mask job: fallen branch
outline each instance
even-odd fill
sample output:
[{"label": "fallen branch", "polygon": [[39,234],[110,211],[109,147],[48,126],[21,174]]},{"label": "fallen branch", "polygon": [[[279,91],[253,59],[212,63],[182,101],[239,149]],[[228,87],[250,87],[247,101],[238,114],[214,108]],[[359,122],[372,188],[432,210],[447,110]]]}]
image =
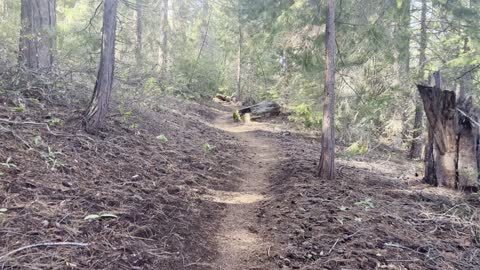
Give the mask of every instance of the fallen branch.
[{"label": "fallen branch", "polygon": [[50,134],[54,136],[73,137],[83,137],[91,141],[95,141],[95,140],[85,135],[78,134],[72,135],[57,133],[52,132],[48,124],[47,123],[29,122],[22,122],[12,121],[5,119],[1,119],[0,117],[0,122],[3,122],[8,124],[17,125],[31,125],[44,126],[48,132]]},{"label": "fallen branch", "polygon": [[46,243],[42,243],[30,245],[22,247],[19,248],[9,252],[1,256],[0,257],[0,261],[14,254],[22,251],[25,250],[38,247],[42,247],[61,246],[67,246],[86,247],[90,245],[87,243],[67,242],[48,242]]}]

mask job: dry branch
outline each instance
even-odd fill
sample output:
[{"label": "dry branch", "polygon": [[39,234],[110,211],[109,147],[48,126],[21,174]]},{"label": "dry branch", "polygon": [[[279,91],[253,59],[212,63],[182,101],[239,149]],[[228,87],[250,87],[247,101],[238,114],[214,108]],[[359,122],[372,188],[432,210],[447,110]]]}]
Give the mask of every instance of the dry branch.
[{"label": "dry branch", "polygon": [[0,257],[0,261],[5,259],[10,256],[14,254],[22,251],[25,250],[38,247],[42,247],[61,246],[67,246],[86,247],[90,245],[88,243],[68,242],[47,242],[45,243],[34,244],[30,245],[21,247],[12,251],[8,252]]}]

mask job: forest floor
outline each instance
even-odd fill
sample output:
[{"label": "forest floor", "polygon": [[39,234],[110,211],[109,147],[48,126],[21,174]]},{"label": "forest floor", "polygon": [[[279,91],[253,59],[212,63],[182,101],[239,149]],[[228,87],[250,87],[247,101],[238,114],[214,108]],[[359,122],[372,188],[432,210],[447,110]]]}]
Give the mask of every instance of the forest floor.
[{"label": "forest floor", "polygon": [[[0,269],[258,269],[480,269],[480,231],[479,196],[430,187],[419,182],[419,163],[403,160],[401,152],[379,147],[367,155],[349,156],[340,146],[336,181],[323,181],[314,176],[320,149],[318,140],[295,131],[284,118],[242,125],[231,122],[231,108],[216,104],[202,105],[165,97],[152,109],[133,107],[111,112],[106,131],[94,136],[83,133],[81,122],[81,106],[52,105],[40,100],[6,94],[0,97]],[[19,97],[24,108],[19,110]]]}]

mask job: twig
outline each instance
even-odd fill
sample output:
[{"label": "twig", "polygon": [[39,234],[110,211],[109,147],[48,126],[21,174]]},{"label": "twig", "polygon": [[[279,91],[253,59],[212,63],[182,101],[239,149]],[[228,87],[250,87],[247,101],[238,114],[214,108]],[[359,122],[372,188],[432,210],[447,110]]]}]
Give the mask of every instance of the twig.
[{"label": "twig", "polygon": [[340,238],[338,238],[330,249],[328,253],[329,256],[337,244],[339,242]]},{"label": "twig", "polygon": [[0,122],[4,122],[9,124],[18,125],[39,125],[46,126],[46,129],[51,133],[50,127],[49,127],[47,123],[28,122],[22,122],[12,121],[5,119],[0,119]]},{"label": "twig", "polygon": [[9,252],[1,256],[0,255],[0,260],[2,260],[14,254],[24,250],[33,248],[38,247],[60,246],[69,246],[86,247],[90,245],[88,243],[68,242],[48,242],[46,243],[42,243],[25,246],[19,248]]}]

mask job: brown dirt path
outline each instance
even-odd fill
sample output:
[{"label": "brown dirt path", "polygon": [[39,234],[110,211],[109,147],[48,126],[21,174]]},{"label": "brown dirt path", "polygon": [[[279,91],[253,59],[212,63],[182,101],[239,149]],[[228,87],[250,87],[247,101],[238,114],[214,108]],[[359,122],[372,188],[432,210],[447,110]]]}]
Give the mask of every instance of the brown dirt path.
[{"label": "brown dirt path", "polygon": [[267,262],[262,262],[259,258],[264,257],[271,245],[266,239],[262,239],[259,233],[259,226],[256,214],[259,204],[268,197],[266,193],[269,185],[269,175],[277,164],[278,153],[273,140],[258,133],[269,128],[265,124],[253,122],[241,125],[232,122],[230,114],[224,114],[215,121],[214,126],[234,135],[243,146],[247,156],[253,157],[249,160],[239,160],[238,165],[244,175],[238,189],[234,192],[216,192],[211,199],[217,202],[227,204],[226,215],[222,222],[216,237],[217,245],[219,249],[219,257],[216,262],[214,269],[229,270],[262,269],[273,269]]}]

